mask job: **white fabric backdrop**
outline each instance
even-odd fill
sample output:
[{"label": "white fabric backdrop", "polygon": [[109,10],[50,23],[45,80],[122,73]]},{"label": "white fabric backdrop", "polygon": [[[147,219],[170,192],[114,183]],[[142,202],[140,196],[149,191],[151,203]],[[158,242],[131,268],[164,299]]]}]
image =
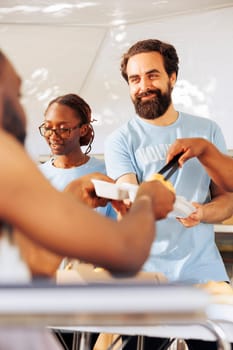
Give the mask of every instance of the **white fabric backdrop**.
[{"label": "white fabric backdrop", "polygon": [[180,70],[173,96],[175,104],[179,109],[216,120],[223,130],[229,149],[233,149],[233,142],[232,131],[233,125],[232,116],[233,44],[233,7],[224,9],[216,10],[202,13],[179,16],[133,25],[112,27],[107,30],[103,28],[35,25],[6,25],[0,24],[0,37],[1,47],[9,56],[16,66],[24,81],[23,90],[24,97],[23,101],[29,118],[27,146],[31,155],[37,159],[40,154],[48,154],[49,150],[45,142],[40,136],[37,127],[43,120],[43,112],[49,100],[60,94],[72,92],[79,94],[87,100],[93,109],[93,117],[98,120],[94,124],[96,136],[92,153],[103,153],[103,141],[106,136],[134,113],[127,86],[120,74],[119,66],[121,57],[128,47],[136,41],[147,38],[157,38],[170,42],[176,47],[180,60]]}]

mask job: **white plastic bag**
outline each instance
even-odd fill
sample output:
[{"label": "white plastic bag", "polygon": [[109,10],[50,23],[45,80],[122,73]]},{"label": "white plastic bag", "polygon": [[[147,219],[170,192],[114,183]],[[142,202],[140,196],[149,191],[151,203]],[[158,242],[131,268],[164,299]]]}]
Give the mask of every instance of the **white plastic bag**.
[{"label": "white plastic bag", "polygon": [[13,283],[11,284],[20,283],[27,283],[31,281],[31,274],[29,269],[26,264],[22,259],[20,253],[19,248],[13,243],[10,229],[8,226],[4,225],[1,230],[0,235],[0,283],[3,284]]}]

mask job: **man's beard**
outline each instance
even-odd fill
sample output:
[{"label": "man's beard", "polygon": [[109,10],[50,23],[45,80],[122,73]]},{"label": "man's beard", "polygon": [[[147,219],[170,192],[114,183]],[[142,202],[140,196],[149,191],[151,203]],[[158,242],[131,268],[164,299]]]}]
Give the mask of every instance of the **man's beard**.
[{"label": "man's beard", "polygon": [[[136,113],[142,118],[147,119],[153,120],[160,117],[166,112],[169,107],[171,103],[171,92],[172,90],[170,84],[168,84],[168,87],[165,93],[162,93],[160,89],[151,89],[144,93],[142,93],[136,97],[134,101],[133,101],[135,108]],[[142,101],[141,98],[149,95],[150,94],[155,94],[155,96],[149,100],[145,101]]]},{"label": "man's beard", "polygon": [[2,124],[3,129],[11,134],[16,137],[18,141],[22,144],[24,144],[26,136],[26,132],[24,123],[20,114],[14,107],[9,99],[5,99],[3,107],[3,111]]}]

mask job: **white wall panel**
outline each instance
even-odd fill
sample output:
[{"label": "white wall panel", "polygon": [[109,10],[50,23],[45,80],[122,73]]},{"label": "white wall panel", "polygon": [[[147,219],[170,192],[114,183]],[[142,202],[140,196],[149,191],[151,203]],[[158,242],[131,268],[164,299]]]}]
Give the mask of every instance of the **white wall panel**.
[{"label": "white wall panel", "polygon": [[38,155],[48,153],[49,149],[43,138],[39,135],[38,126],[43,122],[43,113],[49,101],[53,98],[61,94],[70,92],[79,93],[82,85],[88,75],[88,73],[95,61],[95,57],[101,45],[106,30],[102,28],[86,28],[38,25],[0,25],[0,46],[11,60],[17,69],[23,80],[23,96],[22,101],[25,107],[28,118],[28,131],[27,146],[30,153],[34,158],[38,158]]}]

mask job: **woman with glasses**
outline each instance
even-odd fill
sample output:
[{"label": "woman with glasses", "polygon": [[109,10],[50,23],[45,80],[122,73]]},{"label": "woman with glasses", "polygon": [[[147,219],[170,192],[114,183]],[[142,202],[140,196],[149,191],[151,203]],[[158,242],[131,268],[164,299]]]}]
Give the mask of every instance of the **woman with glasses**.
[{"label": "woman with glasses", "polygon": [[[75,94],[67,94],[53,99],[49,104],[45,112],[44,121],[39,128],[40,133],[45,139],[50,148],[52,155],[48,161],[39,166],[42,172],[58,190],[62,191],[70,182],[84,175],[95,172],[106,173],[104,161],[88,155],[91,150],[92,143],[94,139],[94,130],[92,126],[91,108],[81,97]],[[59,339],[68,348],[72,348],[73,338],[73,333],[60,334],[60,332],[56,332]],[[106,207],[98,207],[96,210],[106,216],[116,219],[116,213],[109,202]],[[68,264],[72,265],[72,260],[65,258],[60,268],[64,268]],[[91,341],[91,347],[93,347],[98,336],[93,334]],[[83,146],[87,146],[84,152],[82,149]]]},{"label": "woman with glasses", "polygon": [[[95,172],[106,173],[104,161],[88,155],[91,150],[92,143],[94,139],[94,131],[92,124],[91,108],[81,97],[75,94],[67,94],[53,99],[49,104],[45,112],[44,122],[39,128],[40,134],[44,137],[50,148],[52,156],[48,161],[38,166],[42,172],[58,190],[63,190],[72,181],[84,175]],[[98,207],[96,210],[106,216],[116,218],[116,214],[111,205],[109,204],[105,207]],[[87,146],[84,152],[82,149],[83,146]]]}]

